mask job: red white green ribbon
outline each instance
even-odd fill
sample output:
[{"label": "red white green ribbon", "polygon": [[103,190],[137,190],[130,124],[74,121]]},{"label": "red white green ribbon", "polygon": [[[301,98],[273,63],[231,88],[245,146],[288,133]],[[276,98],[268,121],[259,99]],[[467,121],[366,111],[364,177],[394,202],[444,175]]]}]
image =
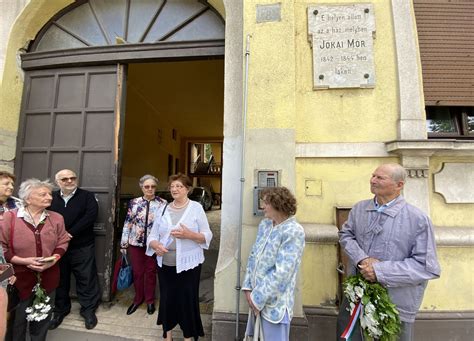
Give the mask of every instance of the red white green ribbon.
[{"label": "red white green ribbon", "polygon": [[354,308],[353,312],[352,312],[350,320],[347,326],[343,332],[341,336],[341,338],[346,340],[350,340],[350,336],[351,337],[360,314],[362,306],[360,302],[361,301],[359,301]]}]

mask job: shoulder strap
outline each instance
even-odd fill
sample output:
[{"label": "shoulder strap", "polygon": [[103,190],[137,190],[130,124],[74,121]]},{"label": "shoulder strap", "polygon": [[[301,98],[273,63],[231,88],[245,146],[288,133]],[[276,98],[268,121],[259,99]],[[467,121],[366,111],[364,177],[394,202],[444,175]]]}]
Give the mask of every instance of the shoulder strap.
[{"label": "shoulder strap", "polygon": [[167,202],[162,212],[162,215],[160,216],[163,216],[165,212],[167,207],[169,204],[169,202]]},{"label": "shoulder strap", "polygon": [[12,255],[14,255],[13,240],[14,234],[14,230],[16,218],[16,210],[13,210],[9,212],[11,212],[12,218],[10,225],[10,248]]}]

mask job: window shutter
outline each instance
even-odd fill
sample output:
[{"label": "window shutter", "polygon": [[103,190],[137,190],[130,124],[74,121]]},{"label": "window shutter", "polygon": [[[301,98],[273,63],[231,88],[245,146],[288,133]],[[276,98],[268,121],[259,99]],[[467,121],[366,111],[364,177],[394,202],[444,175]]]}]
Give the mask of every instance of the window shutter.
[{"label": "window shutter", "polygon": [[414,5],[422,67],[425,101],[425,105],[460,106],[474,106],[474,1],[470,0],[415,0]]}]

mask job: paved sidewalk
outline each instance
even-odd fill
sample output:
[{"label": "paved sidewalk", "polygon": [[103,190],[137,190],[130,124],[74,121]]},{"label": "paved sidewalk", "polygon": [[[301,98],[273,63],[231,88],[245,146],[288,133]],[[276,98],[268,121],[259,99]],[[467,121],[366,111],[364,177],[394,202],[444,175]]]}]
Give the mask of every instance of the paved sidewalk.
[{"label": "paved sidewalk", "polygon": [[[98,324],[93,330],[85,330],[84,320],[79,313],[80,307],[77,301],[73,301],[71,313],[66,317],[59,328],[48,333],[48,341],[107,341],[111,340],[124,341],[141,340],[148,341],[162,339],[162,328],[156,324],[158,311],[149,316],[146,311],[146,304],[142,304],[133,315],[126,315],[126,310],[133,300],[134,292],[133,286],[126,290],[117,293],[112,301],[101,304],[97,310]],[[212,328],[213,286],[215,266],[217,261],[217,250],[208,250],[206,254],[206,260],[203,266],[200,285],[200,307],[202,320],[206,337],[199,339],[204,341],[211,340]],[[182,340],[182,334],[178,325],[173,332],[174,341]],[[157,297],[156,305],[158,309],[159,302]]]},{"label": "paved sidewalk", "polygon": [[[142,305],[133,315],[126,315],[126,306],[120,302],[102,304],[97,311],[98,323],[96,327],[92,330],[85,329],[84,320],[79,314],[79,304],[74,301],[71,313],[66,317],[59,328],[48,333],[48,341],[77,341],[81,340],[88,341],[110,341],[114,340],[121,341],[136,341],[141,340],[148,341],[161,339],[162,333],[161,326],[156,325],[157,313],[149,316],[146,311],[146,305]],[[202,319],[206,336],[199,339],[204,341],[211,340],[211,324],[212,314],[202,314]],[[182,340],[182,334],[178,326],[173,332],[174,341]]]},{"label": "paved sidewalk", "polygon": [[[87,330],[84,325],[84,320],[79,314],[80,305],[74,300],[71,312],[57,329],[48,332],[47,341],[131,341],[140,340],[149,341],[162,339],[162,328],[156,324],[158,311],[151,315],[147,315],[145,303],[132,315],[126,315],[126,310],[133,301],[134,291],[133,286],[127,290],[117,293],[112,301],[104,303],[97,309],[98,324],[93,330]],[[205,341],[211,340],[212,328],[212,310],[214,298],[214,276],[217,260],[220,237],[220,209],[207,212],[210,226],[214,236],[209,250],[205,250],[205,261],[202,269],[200,287],[200,302],[201,316],[206,337],[198,339]],[[173,332],[174,341],[184,340],[178,325]],[[157,296],[156,307],[158,308],[159,293],[158,286],[156,290]]]}]

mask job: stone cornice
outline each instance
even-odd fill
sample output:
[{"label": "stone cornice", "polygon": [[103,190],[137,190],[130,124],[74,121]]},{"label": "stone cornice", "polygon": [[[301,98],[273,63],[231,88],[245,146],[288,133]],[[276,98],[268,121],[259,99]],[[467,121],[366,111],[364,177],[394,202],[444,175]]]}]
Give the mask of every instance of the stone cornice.
[{"label": "stone cornice", "polygon": [[304,223],[300,223],[304,227],[305,233],[305,238],[306,242],[311,243],[334,244],[338,243],[338,228],[334,225],[326,224]]},{"label": "stone cornice", "polygon": [[[474,227],[457,227],[435,226],[435,234],[436,242],[439,247],[474,247]],[[323,244],[338,244],[338,230],[335,225],[310,223],[301,223],[305,230],[306,238],[305,237],[307,243]]]},{"label": "stone cornice", "polygon": [[383,142],[368,142],[364,143],[358,142],[354,142],[340,143],[336,142],[330,143],[296,143],[296,147],[295,156],[298,158],[326,158],[341,157],[345,158],[350,157],[352,158],[357,157],[386,157],[390,156],[386,150]]},{"label": "stone cornice", "polygon": [[386,142],[385,144],[387,152],[399,155],[410,156],[474,156],[474,140],[439,139],[435,140],[431,139],[427,140],[398,140]]}]

